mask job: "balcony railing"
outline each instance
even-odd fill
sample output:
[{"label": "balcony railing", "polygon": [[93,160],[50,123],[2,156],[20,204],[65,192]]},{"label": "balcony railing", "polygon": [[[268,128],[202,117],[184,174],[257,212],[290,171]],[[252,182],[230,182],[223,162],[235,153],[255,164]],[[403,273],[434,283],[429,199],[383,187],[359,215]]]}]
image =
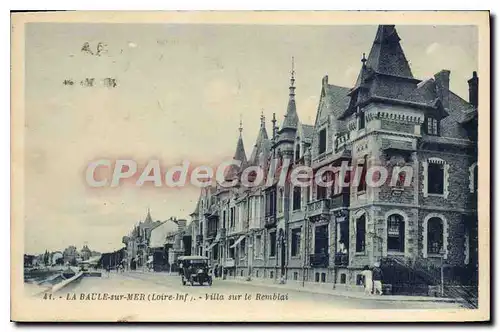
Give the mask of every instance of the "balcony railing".
[{"label": "balcony railing", "polygon": [[330,213],[331,201],[330,199],[322,199],[314,201],[313,201],[308,204],[307,209],[307,216],[313,221],[315,221],[321,219],[327,218]]},{"label": "balcony railing", "polygon": [[347,253],[336,253],[335,256],[334,262],[335,266],[347,266],[348,264],[348,258],[349,258]]},{"label": "balcony railing", "polygon": [[329,255],[327,254],[311,254],[310,257],[310,266],[313,267],[328,267],[329,263]]}]

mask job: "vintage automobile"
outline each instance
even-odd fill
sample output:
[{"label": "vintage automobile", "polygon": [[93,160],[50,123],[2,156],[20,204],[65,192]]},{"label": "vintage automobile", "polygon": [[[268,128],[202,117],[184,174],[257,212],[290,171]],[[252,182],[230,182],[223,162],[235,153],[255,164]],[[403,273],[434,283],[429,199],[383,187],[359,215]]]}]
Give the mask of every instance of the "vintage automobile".
[{"label": "vintage automobile", "polygon": [[195,283],[202,285],[206,282],[210,287],[212,284],[212,276],[209,270],[208,262],[208,258],[203,256],[182,256],[178,258],[179,268],[180,268],[179,273],[181,277],[182,284],[185,285],[188,281],[193,287]]}]

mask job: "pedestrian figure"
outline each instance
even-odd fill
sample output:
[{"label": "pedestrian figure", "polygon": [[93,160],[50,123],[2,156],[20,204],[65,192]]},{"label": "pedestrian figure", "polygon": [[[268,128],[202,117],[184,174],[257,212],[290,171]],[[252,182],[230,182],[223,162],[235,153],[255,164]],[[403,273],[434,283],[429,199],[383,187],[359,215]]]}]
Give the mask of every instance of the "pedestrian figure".
[{"label": "pedestrian figure", "polygon": [[217,278],[218,278],[218,274],[219,270],[218,269],[218,264],[216,264],[213,271],[214,271],[214,277]]},{"label": "pedestrian figure", "polygon": [[383,275],[382,269],[380,268],[380,264],[381,263],[377,262],[374,264],[373,273],[374,295],[375,294],[383,295],[382,285]]},{"label": "pedestrian figure", "polygon": [[365,265],[361,274],[363,275],[364,279],[364,286],[365,294],[371,295],[372,293],[373,287],[373,283],[372,272],[369,267],[368,265]]}]

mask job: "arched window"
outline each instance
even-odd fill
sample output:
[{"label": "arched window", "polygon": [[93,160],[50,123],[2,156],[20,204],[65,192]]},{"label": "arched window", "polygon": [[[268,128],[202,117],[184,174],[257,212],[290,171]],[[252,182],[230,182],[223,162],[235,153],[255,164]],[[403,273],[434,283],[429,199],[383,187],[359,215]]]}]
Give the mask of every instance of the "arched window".
[{"label": "arched window", "polygon": [[387,224],[387,250],[390,251],[404,252],[404,245],[405,225],[404,220],[402,216],[398,214],[393,214],[388,217]]},{"label": "arched window", "polygon": [[443,249],[443,221],[437,217],[433,217],[428,220],[427,225],[427,252],[430,254],[440,254]]}]

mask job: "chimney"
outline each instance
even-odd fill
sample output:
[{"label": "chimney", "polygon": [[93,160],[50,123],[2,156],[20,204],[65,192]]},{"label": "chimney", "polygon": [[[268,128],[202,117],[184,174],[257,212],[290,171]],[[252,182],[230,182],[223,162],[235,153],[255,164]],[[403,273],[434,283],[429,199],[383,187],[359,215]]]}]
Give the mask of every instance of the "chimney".
[{"label": "chimney", "polygon": [[449,85],[450,71],[448,70],[441,70],[441,71],[435,74],[434,77],[436,83],[438,96],[442,104],[444,109],[448,109],[449,107]]},{"label": "chimney", "polygon": [[473,106],[477,108],[478,106],[478,78],[477,73],[478,72],[474,71],[473,72],[472,78],[468,80],[469,90],[469,103],[473,105]]}]

